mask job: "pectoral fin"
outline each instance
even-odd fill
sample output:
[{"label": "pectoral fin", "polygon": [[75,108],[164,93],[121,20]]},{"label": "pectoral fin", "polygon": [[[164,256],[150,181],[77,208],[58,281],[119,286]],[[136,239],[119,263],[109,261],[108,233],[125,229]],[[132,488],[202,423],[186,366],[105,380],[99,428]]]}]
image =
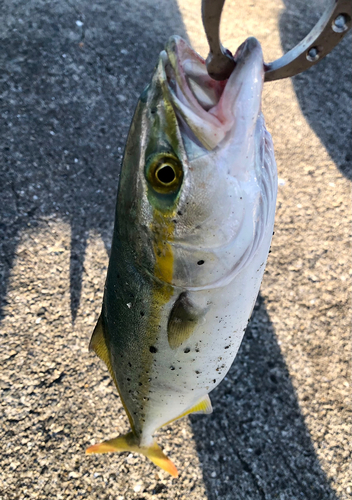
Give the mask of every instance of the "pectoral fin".
[{"label": "pectoral fin", "polygon": [[183,292],[178,297],[171,311],[168,322],[168,341],[171,348],[175,349],[181,345],[190,337],[201,318],[205,315],[207,309],[202,309],[193,304],[188,295],[187,292]]},{"label": "pectoral fin", "polygon": [[144,455],[152,461],[156,465],[170,474],[174,477],[178,477],[178,471],[173,463],[162,451],[155,441],[154,441],[150,447],[140,447],[136,437],[132,431],[126,434],[90,447],[86,451],[87,454],[96,453],[121,452],[129,451],[139,453]]}]

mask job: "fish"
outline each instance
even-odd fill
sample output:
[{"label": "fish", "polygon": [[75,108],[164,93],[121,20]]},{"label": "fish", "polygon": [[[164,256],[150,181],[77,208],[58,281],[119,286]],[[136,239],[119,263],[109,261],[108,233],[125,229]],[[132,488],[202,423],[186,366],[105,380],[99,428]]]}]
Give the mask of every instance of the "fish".
[{"label": "fish", "polygon": [[260,44],[255,38],[248,38],[236,52],[236,66],[228,80],[219,82],[209,78],[204,59],[180,37],[173,35],[160,55],[150,83],[139,97],[126,144],[119,182],[112,244],[101,313],[90,342],[90,347],[106,365],[116,386],[131,427],[131,432],[88,447],[86,453],[135,452],[148,457],[154,464],[177,478],[178,472],[171,459],[167,457],[154,439],[156,430],[192,413],[212,413],[209,395],[227,374],[238,350],[258,295],[272,239],[277,191],[277,173],[272,140],[266,128],[261,106],[264,71],[263,55]]}]

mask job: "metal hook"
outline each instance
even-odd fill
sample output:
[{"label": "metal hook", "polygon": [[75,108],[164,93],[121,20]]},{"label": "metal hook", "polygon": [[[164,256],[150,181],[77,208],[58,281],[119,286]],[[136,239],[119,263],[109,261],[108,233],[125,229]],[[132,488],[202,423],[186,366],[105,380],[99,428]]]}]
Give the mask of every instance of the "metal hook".
[{"label": "metal hook", "polygon": [[[328,54],[341,40],[347,33],[352,25],[352,0],[330,0],[328,7],[318,22],[307,36],[297,45],[283,56],[275,61],[265,65],[265,81],[272,81],[296,75],[310,68]],[[220,41],[219,31],[221,14],[225,0],[202,0],[202,19],[210,50],[206,63],[209,75],[216,80],[223,80],[228,78],[237,64],[230,51],[223,47]]]}]

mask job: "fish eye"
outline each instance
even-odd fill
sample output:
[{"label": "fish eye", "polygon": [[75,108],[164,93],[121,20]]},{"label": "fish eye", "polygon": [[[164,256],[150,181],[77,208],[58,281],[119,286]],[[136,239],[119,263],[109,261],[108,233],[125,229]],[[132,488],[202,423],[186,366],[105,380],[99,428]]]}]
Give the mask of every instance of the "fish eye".
[{"label": "fish eye", "polygon": [[183,174],[182,164],[176,156],[170,153],[163,153],[156,155],[147,161],[146,170],[146,177],[148,182],[152,187],[156,191],[163,194],[174,193],[178,190],[182,182]]},{"label": "fish eye", "polygon": [[162,184],[166,185],[170,184],[175,180],[176,176],[176,174],[173,166],[166,163],[158,167],[155,174],[157,178]]}]

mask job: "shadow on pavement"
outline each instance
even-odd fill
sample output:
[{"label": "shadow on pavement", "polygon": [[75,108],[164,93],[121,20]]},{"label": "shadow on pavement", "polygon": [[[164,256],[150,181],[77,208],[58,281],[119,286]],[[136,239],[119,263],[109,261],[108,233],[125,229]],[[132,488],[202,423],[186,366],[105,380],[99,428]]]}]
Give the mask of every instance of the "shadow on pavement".
[{"label": "shadow on pavement", "polygon": [[167,10],[160,0],[134,2],[132,9],[129,1],[105,0],[101,2],[56,2],[43,4],[33,0],[26,2],[16,1],[3,6],[0,66],[0,94],[2,98],[0,133],[2,145],[0,149],[0,278],[0,308],[6,298],[7,285],[20,233],[28,227],[44,223],[50,216],[60,218],[69,223],[72,231],[70,270],[71,312],[74,321],[79,306],[85,250],[89,231],[94,230],[100,233],[109,251],[112,232],[118,175],[127,133],[137,99],[150,77],[159,53],[172,33],[184,34],[183,22],[175,1],[169,1]]},{"label": "shadow on pavement", "polygon": [[[324,59],[308,71],[293,78],[293,84],[301,109],[309,124],[320,139],[338,168],[348,179],[352,180],[352,134],[351,125],[352,121],[351,110],[352,89],[351,85],[352,75],[352,52],[351,47],[352,33],[349,33],[339,45]],[[306,36],[315,24],[326,7],[327,3],[320,0],[315,0],[308,2],[304,0],[283,0],[286,7],[282,14],[279,22],[281,41],[284,52],[288,51]]]},{"label": "shadow on pavement", "polygon": [[210,395],[214,411],[209,417],[191,416],[191,420],[200,460],[203,466],[203,476],[209,500],[221,499],[226,500],[338,500],[321,469],[299,407],[294,389],[263,300],[259,294],[252,318],[235,361],[225,380]]}]

